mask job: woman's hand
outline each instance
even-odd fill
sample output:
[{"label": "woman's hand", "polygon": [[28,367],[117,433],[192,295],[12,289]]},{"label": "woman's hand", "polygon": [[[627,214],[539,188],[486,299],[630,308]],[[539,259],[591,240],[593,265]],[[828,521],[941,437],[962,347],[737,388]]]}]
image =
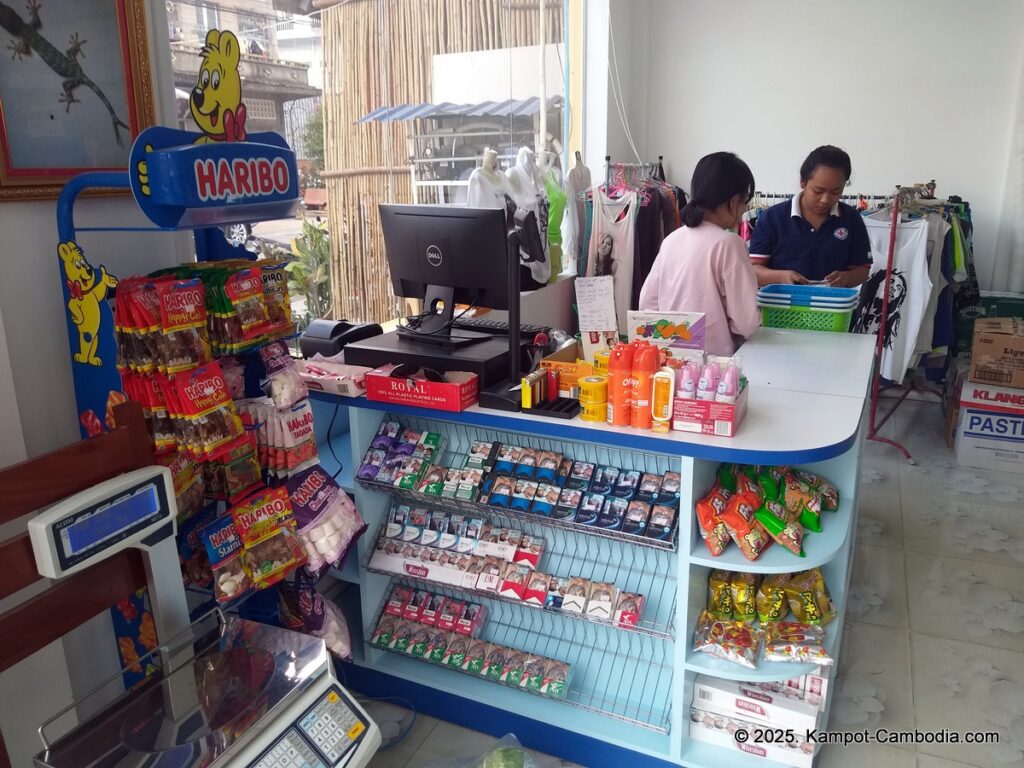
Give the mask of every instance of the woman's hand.
[{"label": "woman's hand", "polygon": [[841,287],[848,288],[860,286],[867,278],[869,269],[867,265],[847,270],[835,271],[825,276],[825,281],[832,287]]},{"label": "woman's hand", "polygon": [[793,270],[773,270],[771,275],[773,282],[781,284],[791,284],[795,285],[804,284],[808,282],[804,276]]}]

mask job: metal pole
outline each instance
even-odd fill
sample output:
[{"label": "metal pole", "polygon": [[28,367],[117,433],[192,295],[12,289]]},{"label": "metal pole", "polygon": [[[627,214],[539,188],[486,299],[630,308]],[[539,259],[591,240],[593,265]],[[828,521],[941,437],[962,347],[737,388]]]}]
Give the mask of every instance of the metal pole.
[{"label": "metal pole", "polygon": [[546,151],[547,119],[546,72],[546,15],[545,0],[539,0],[539,28],[540,46],[539,77],[540,99],[539,122],[539,134],[537,144],[537,152]]}]

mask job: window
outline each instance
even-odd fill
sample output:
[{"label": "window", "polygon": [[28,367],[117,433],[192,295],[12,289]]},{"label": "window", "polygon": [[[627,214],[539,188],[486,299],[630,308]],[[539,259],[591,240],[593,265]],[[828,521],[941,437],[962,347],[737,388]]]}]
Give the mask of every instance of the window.
[{"label": "window", "polygon": [[196,10],[198,30],[203,37],[211,29],[220,29],[220,19],[219,8],[205,4],[198,6]]}]

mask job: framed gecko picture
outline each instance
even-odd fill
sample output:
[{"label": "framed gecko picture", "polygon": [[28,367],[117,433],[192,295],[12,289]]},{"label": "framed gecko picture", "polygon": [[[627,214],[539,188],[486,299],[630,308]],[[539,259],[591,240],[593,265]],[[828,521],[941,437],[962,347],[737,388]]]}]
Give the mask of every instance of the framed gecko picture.
[{"label": "framed gecko picture", "polygon": [[154,123],[154,98],[150,69],[144,0],[0,0],[0,201],[54,198],[68,178],[89,170],[125,170],[134,137]]}]

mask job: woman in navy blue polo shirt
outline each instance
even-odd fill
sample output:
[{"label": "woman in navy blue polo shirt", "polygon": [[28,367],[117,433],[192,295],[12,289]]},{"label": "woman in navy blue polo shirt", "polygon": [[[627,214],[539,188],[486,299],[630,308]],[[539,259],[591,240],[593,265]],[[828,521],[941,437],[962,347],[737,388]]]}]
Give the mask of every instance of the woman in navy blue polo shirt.
[{"label": "woman in navy blue polo shirt", "polygon": [[871,260],[867,230],[857,209],[839,202],[851,173],[851,160],[846,151],[827,145],[814,149],[800,167],[801,191],[792,199],[769,208],[759,217],[750,241],[750,256],[760,285],[777,283],[796,284],[811,282],[825,282],[834,287],[855,287],[863,283],[869,275]]}]

